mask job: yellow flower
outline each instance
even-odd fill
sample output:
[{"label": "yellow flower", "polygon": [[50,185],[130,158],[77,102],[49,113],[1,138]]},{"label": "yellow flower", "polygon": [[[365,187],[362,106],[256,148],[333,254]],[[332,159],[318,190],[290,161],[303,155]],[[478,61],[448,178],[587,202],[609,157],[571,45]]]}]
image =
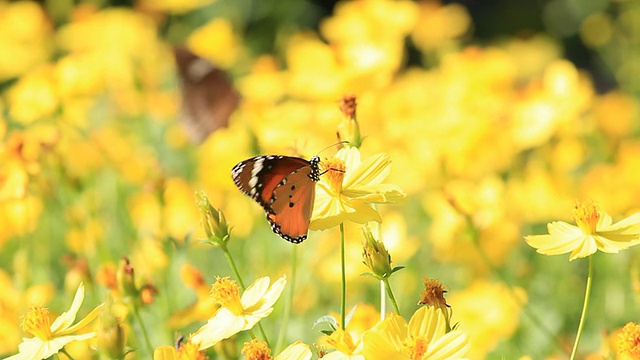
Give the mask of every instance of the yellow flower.
[{"label": "yellow flower", "polygon": [[240,289],[236,283],[228,278],[218,278],[212,288],[211,293],[221,307],[208,322],[192,335],[191,341],[199,344],[199,350],[206,349],[239,332],[251,329],[257,322],[271,314],[274,304],[280,296],[286,283],[286,279],[284,276],[270,285],[270,278],[265,276],[256,280],[253,284],[248,287],[240,298]]},{"label": "yellow flower", "polygon": [[155,349],[153,357],[154,360],[205,360],[209,358],[203,352],[198,349],[198,344],[194,343],[190,341],[184,343],[180,343],[177,349],[172,346],[161,346]]},{"label": "yellow flower", "polygon": [[446,320],[440,309],[426,306],[418,309],[414,314],[408,324],[403,318],[393,313],[363,336],[364,346],[363,353],[368,360],[386,359],[453,359],[462,358],[470,349],[468,337],[466,333],[456,330],[446,333]]},{"label": "yellow flower", "polygon": [[575,207],[572,219],[576,222],[577,226],[561,221],[552,222],[547,225],[549,235],[532,235],[525,237],[525,241],[531,246],[537,249],[538,254],[555,255],[571,252],[570,260],[586,257],[593,254],[598,250],[609,253],[616,253],[629,247],[640,243],[640,213],[636,213],[614,224],[610,215],[600,210],[598,206],[592,201],[578,203]]},{"label": "yellow flower", "polygon": [[351,147],[346,147],[339,150],[334,157],[323,164],[324,168],[327,172],[321,179],[316,188],[316,196],[310,229],[318,230],[330,228],[346,221],[361,223],[372,221],[382,222],[379,212],[370,204],[397,202],[405,197],[404,193],[397,185],[381,183],[390,173],[390,160],[386,154],[378,154],[361,161],[359,149]]},{"label": "yellow flower", "polygon": [[275,358],[270,355],[271,350],[265,342],[255,339],[245,343],[241,351],[244,356],[245,360],[308,360],[312,358],[312,353],[308,345],[304,344],[299,340],[290,345],[278,355]]},{"label": "yellow flower", "polygon": [[613,333],[610,337],[610,341],[613,349],[616,355],[616,359],[637,359],[640,355],[640,325],[629,321],[625,326]]},{"label": "yellow flower", "polygon": [[362,354],[362,348],[360,338],[355,341],[349,332],[339,328],[330,335],[325,337],[327,344],[336,349],[337,350],[323,356],[322,358],[328,360],[364,360],[365,358]]},{"label": "yellow flower", "polygon": [[45,359],[55,354],[66,345],[73,341],[79,341],[89,339],[95,337],[95,332],[74,335],[72,334],[84,328],[97,317],[102,306],[100,305],[94,309],[84,318],[74,325],[72,325],[84,298],[84,285],[81,283],[76,293],[70,309],[62,314],[51,323],[49,316],[49,311],[45,308],[38,306],[31,306],[23,320],[22,326],[25,331],[34,335],[34,338],[23,338],[22,342],[19,346],[19,353],[7,358],[7,360],[24,359]]}]

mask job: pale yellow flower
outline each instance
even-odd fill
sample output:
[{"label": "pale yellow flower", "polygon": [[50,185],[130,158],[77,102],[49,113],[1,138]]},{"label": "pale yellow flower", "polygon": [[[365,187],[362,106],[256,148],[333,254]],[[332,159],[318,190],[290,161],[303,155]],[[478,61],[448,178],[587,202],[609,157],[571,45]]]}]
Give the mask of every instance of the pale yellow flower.
[{"label": "pale yellow flower", "polygon": [[347,221],[359,223],[365,223],[369,221],[382,222],[379,212],[371,204],[392,203],[404,199],[405,194],[397,185],[381,183],[390,173],[390,158],[385,154],[378,154],[361,161],[359,149],[352,147],[346,147],[339,150],[333,158],[323,163],[326,174],[322,176],[316,187],[316,197],[311,221],[310,229],[317,230],[327,229]]},{"label": "pale yellow flower", "polygon": [[84,298],[84,287],[82,283],[79,286],[69,311],[63,313],[52,322],[51,324],[48,309],[38,306],[31,306],[28,313],[24,316],[22,326],[24,330],[34,335],[34,338],[23,338],[22,342],[19,346],[19,353],[9,357],[5,360],[28,359],[45,359],[55,354],[66,345],[73,341],[80,341],[89,339],[96,336],[95,332],[91,332],[82,334],[73,334],[84,328],[97,317],[102,306],[100,305],[94,309],[84,318],[77,323],[72,325],[81,306]]},{"label": "pale yellow flower", "polygon": [[446,333],[446,320],[441,310],[434,307],[425,306],[418,309],[414,314],[408,324],[401,316],[392,313],[384,320],[363,336],[364,347],[363,352],[367,360],[398,359],[420,359],[424,360],[449,359],[462,359],[470,349],[468,336],[463,332],[456,330]]},{"label": "pale yellow flower", "polygon": [[525,237],[525,241],[531,246],[537,249],[538,254],[555,255],[571,252],[570,259],[583,258],[593,254],[598,250],[608,253],[616,253],[629,247],[640,243],[640,213],[635,213],[614,224],[610,215],[604,212],[592,201],[576,204],[572,218],[578,226],[561,221],[552,222],[547,225],[549,234],[543,235],[531,235]]},{"label": "pale yellow flower", "polygon": [[218,278],[212,289],[212,295],[221,306],[209,321],[191,336],[191,342],[199,344],[199,350],[206,349],[216,344],[222,340],[226,339],[241,331],[249,330],[262,319],[270,315],[273,310],[273,306],[283,291],[286,281],[284,276],[270,285],[270,278],[265,276],[258,279],[244,291],[241,298],[239,286],[233,281],[227,278]]}]

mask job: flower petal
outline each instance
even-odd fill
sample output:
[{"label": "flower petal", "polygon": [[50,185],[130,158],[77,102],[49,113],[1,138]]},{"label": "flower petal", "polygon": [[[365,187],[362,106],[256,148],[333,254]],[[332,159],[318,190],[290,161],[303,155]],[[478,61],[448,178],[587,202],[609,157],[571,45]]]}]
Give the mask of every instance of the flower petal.
[{"label": "flower petal", "polygon": [[191,337],[191,342],[199,344],[199,350],[203,350],[213,346],[219,342],[232,336],[241,331],[245,326],[245,319],[241,316],[237,316],[233,314],[228,310],[222,307],[208,322],[194,333]]},{"label": "flower petal", "polygon": [[68,328],[75,320],[78,311],[81,306],[84,299],[85,290],[83,283],[80,283],[73,300],[72,304],[70,308],[67,312],[63,312],[60,316],[55,319],[50,328],[53,334],[55,334]]},{"label": "flower petal", "polygon": [[425,358],[436,360],[441,359],[461,359],[467,354],[470,348],[470,344],[469,339],[466,333],[460,331],[454,330],[442,336],[429,345],[427,353],[424,357]]},{"label": "flower petal", "polygon": [[247,287],[242,295],[241,300],[242,307],[245,309],[253,307],[262,302],[262,300],[269,287],[270,279],[267,275],[256,280],[248,287]]},{"label": "flower petal", "polygon": [[312,356],[312,353],[308,345],[303,343],[300,341],[296,341],[283,350],[280,354],[275,357],[274,360],[310,360]]},{"label": "flower petal", "polygon": [[355,168],[346,167],[347,171],[343,183],[343,189],[348,189],[358,184],[367,185],[374,185],[379,184],[390,174],[390,164],[391,162],[388,155],[384,154],[379,154],[368,157]]},{"label": "flower petal", "polygon": [[416,311],[409,321],[408,330],[411,337],[416,338],[420,337],[425,338],[429,343],[432,339],[440,337],[446,333],[446,322],[444,316],[440,310],[434,307],[424,306]]}]

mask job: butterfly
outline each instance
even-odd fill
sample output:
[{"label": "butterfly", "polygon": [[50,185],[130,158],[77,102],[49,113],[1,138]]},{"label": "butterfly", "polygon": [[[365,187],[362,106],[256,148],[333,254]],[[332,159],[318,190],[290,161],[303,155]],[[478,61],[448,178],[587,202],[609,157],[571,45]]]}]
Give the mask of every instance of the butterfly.
[{"label": "butterfly", "polygon": [[241,97],[225,72],[207,60],[195,54],[183,47],[177,47],[173,49],[176,62],[176,68],[181,91],[181,106],[179,116],[191,141],[195,143],[201,143],[213,132],[219,128],[227,126],[229,118],[238,106]]},{"label": "butterfly", "polygon": [[297,244],[306,240],[315,197],[315,185],[321,175],[319,168],[320,159],[317,155],[308,160],[298,157],[274,155],[254,157],[243,161],[234,166],[231,172],[233,180],[240,190],[249,196],[264,208],[266,217],[272,228],[273,232],[288,241]]}]

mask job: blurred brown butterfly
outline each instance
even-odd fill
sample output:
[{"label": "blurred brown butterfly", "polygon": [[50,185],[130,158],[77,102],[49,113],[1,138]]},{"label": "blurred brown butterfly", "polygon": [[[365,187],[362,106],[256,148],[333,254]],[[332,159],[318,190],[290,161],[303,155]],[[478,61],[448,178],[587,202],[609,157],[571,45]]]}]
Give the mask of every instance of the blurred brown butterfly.
[{"label": "blurred brown butterfly", "polygon": [[195,54],[183,47],[175,47],[174,54],[177,65],[177,71],[181,89],[181,104],[180,117],[185,127],[189,137],[193,142],[200,143],[218,128],[227,126],[229,118],[238,106],[240,97],[233,85],[224,72],[209,61]]}]

